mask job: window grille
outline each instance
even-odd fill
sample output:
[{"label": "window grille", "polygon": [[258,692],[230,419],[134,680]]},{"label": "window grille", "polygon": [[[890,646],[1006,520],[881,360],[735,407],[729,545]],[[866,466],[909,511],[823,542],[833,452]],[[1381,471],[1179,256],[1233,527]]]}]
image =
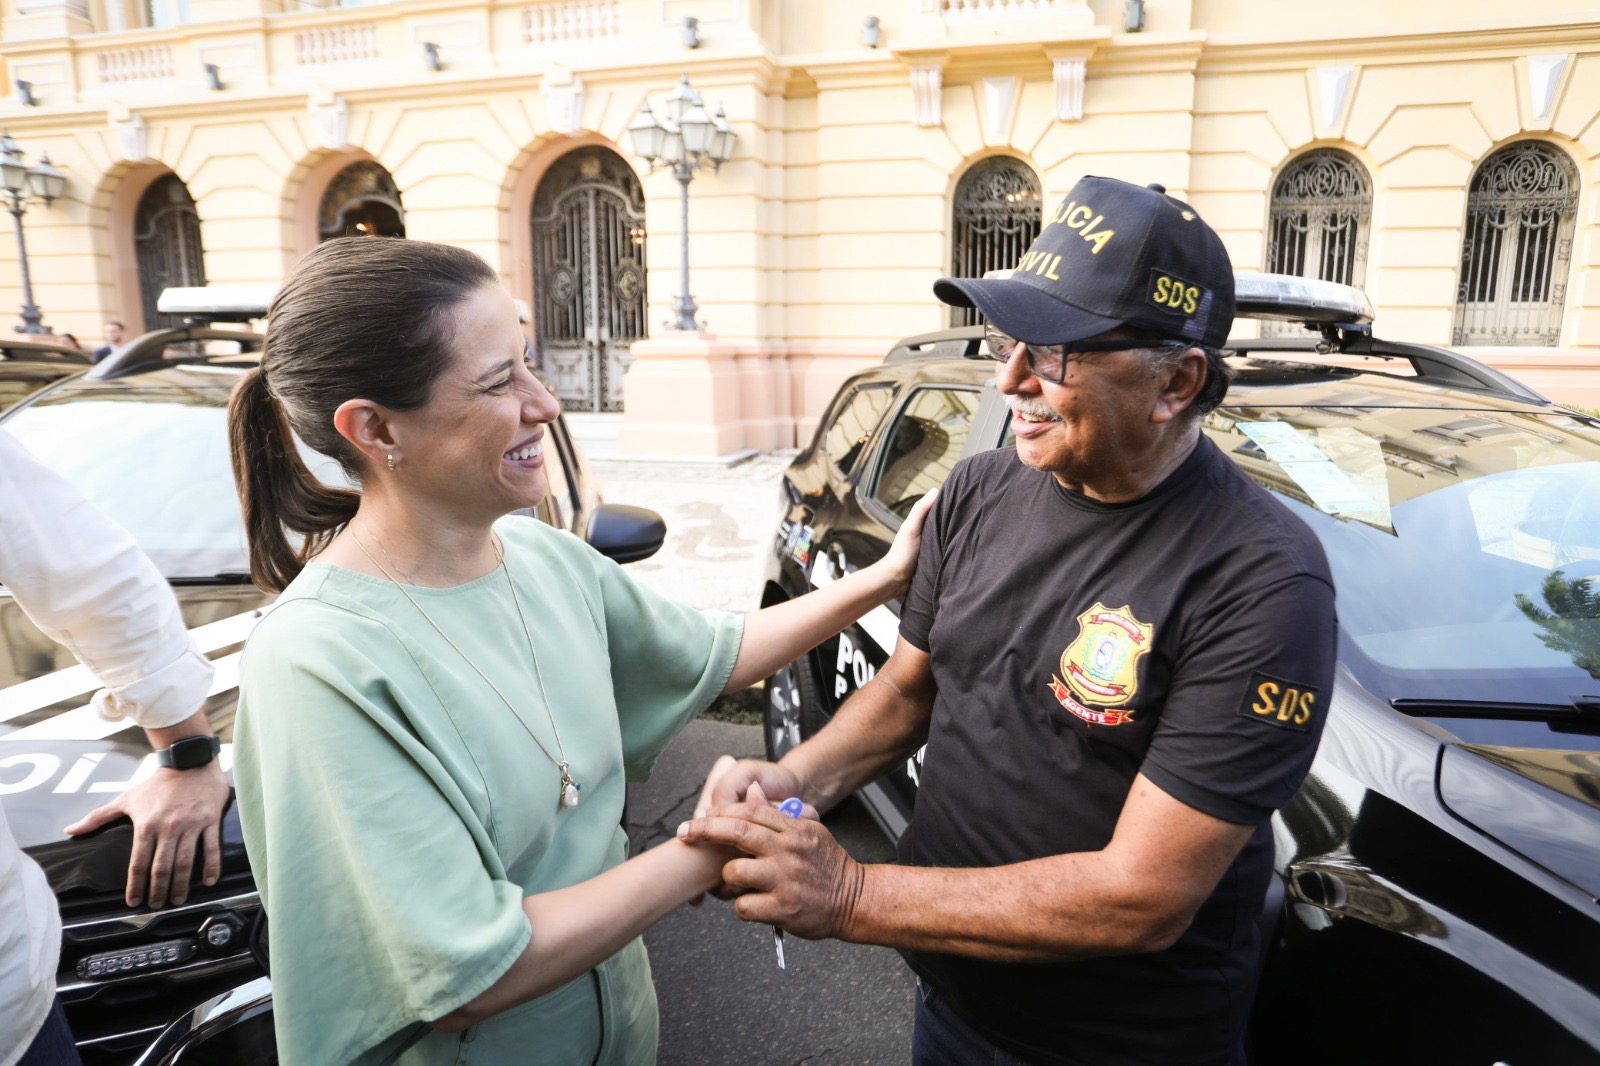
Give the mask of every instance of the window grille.
[{"label": "window grille", "polygon": [[1576,167],[1564,153],[1549,145],[1532,141],[1513,144],[1490,155],[1475,173],[1469,191],[1453,336],[1455,344],[1558,345],[1566,285],[1573,243],[1578,192]]},{"label": "window grille", "polygon": [[399,192],[390,173],[378,163],[362,159],[339,170],[324,192],[319,205],[318,221],[319,241],[346,235],[386,236],[405,237],[405,213]]},{"label": "window grille", "polygon": [[[953,209],[953,255],[951,277],[981,277],[989,270],[1014,268],[1041,229],[1041,197],[1039,180],[1028,166],[1010,157],[990,157],[975,164],[961,179],[956,190]],[[977,324],[983,320],[975,308],[951,308],[951,325],[956,327]]]},{"label": "window grille", "polygon": [[[1364,284],[1372,203],[1371,181],[1365,168],[1349,153],[1335,149],[1315,149],[1297,158],[1282,172],[1273,187],[1269,211],[1266,269],[1271,272],[1319,279],[1359,287]],[[1263,335],[1294,335],[1303,331],[1298,323],[1262,321]]]},{"label": "window grille", "polygon": [[170,174],[157,180],[142,195],[136,211],[134,240],[144,318],[144,328],[150,330],[180,326],[184,316],[159,314],[156,309],[157,301],[164,288],[180,286],[202,286],[206,284],[201,237],[201,228],[195,204],[182,180]]}]

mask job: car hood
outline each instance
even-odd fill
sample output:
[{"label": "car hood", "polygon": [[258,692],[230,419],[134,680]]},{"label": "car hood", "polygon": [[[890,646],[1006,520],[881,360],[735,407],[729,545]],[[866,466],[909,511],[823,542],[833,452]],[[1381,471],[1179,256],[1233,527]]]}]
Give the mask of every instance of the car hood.
[{"label": "car hood", "polygon": [[[17,841],[44,866],[58,895],[118,892],[125,879],[132,838],[132,827],[124,820],[84,838],[68,839],[62,829],[111,799],[149,769],[150,749],[143,732],[130,722],[104,722],[87,706],[99,683],[66,650],[41,634],[6,591],[0,588],[0,803]],[[222,742],[222,766],[230,768],[232,731],[237,696],[238,659],[245,639],[270,599],[251,586],[175,587],[185,621],[200,648],[216,665],[216,677],[205,709]],[[225,872],[246,869],[237,819],[231,812],[224,824]]]},{"label": "car hood", "polygon": [[1576,750],[1521,748],[1471,744],[1447,744],[1439,765],[1439,794],[1446,807],[1459,818],[1593,897],[1600,898],[1600,753]]}]

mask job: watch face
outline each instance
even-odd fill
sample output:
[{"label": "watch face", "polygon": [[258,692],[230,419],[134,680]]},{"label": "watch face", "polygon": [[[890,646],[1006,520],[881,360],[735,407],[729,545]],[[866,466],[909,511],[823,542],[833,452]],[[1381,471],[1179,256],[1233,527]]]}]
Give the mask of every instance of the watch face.
[{"label": "watch face", "polygon": [[199,767],[209,763],[216,754],[217,743],[214,737],[201,736],[181,739],[170,746],[172,768],[181,770]]}]

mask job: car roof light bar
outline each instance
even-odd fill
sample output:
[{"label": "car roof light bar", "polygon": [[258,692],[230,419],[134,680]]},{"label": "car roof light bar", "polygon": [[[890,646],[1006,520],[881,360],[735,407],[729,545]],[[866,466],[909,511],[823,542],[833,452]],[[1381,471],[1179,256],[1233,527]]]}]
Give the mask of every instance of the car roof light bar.
[{"label": "car roof light bar", "polygon": [[220,284],[194,287],[171,287],[163,290],[157,302],[157,311],[162,314],[180,315],[197,322],[247,322],[264,318],[278,287],[272,284]]},{"label": "car roof light bar", "polygon": [[1369,300],[1361,290],[1334,282],[1280,274],[1253,272],[1235,273],[1236,316],[1326,324],[1364,324],[1373,322],[1374,312]]}]

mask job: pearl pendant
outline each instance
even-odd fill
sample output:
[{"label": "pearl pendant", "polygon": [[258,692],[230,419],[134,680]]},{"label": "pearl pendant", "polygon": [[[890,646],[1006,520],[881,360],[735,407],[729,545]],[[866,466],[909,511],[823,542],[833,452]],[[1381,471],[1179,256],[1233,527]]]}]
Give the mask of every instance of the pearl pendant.
[{"label": "pearl pendant", "polygon": [[570,809],[578,806],[581,798],[579,785],[569,780],[562,788],[561,797],[561,804],[563,808]]}]

